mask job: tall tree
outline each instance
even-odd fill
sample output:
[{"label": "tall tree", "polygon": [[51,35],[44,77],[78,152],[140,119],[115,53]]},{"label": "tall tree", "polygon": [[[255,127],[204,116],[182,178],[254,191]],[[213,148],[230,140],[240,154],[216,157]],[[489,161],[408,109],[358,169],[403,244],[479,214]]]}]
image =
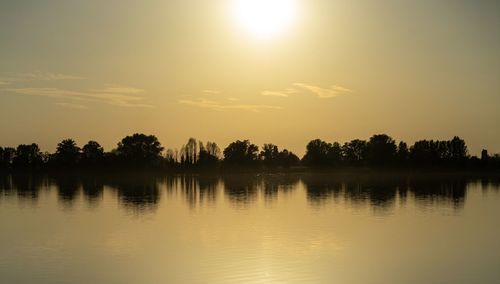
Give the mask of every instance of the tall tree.
[{"label": "tall tree", "polygon": [[367,158],[369,163],[373,166],[385,166],[393,164],[396,156],[396,149],[397,149],[395,141],[389,136],[385,134],[379,134],[371,137],[367,144]]},{"label": "tall tree", "polygon": [[265,166],[270,167],[278,166],[277,165],[279,153],[279,150],[277,146],[273,144],[264,144],[262,149],[259,155]]},{"label": "tall tree", "polygon": [[167,149],[165,155],[166,162],[169,166],[173,166],[178,162],[177,151],[178,150],[171,149]]},{"label": "tall tree", "polygon": [[224,163],[228,165],[237,166],[255,166],[258,161],[258,146],[252,143],[248,140],[244,140],[242,141],[238,140],[231,143],[225,148],[223,152],[224,156]]},{"label": "tall tree", "polygon": [[357,139],[355,139],[343,145],[342,149],[344,160],[348,165],[357,166],[361,165],[365,159],[366,154],[367,142],[363,140]]},{"label": "tall tree", "polygon": [[282,167],[287,168],[298,165],[300,163],[300,159],[292,152],[291,152],[286,149],[285,149],[278,153],[277,162],[277,164]]},{"label": "tall tree", "polygon": [[35,168],[41,166],[42,162],[42,154],[40,150],[38,145],[34,143],[28,145],[24,144],[18,145],[14,156],[12,162],[13,167],[18,168]]},{"label": "tall tree", "polygon": [[468,154],[468,150],[465,141],[457,136],[456,136],[449,142],[450,148],[449,148],[451,159],[456,162],[462,162],[467,158]]},{"label": "tall tree", "polygon": [[205,147],[201,141],[199,144],[199,151],[197,165],[203,168],[215,168],[219,162],[220,150],[216,144],[212,142],[207,142]]},{"label": "tall tree", "polygon": [[306,153],[303,158],[304,164],[314,167],[321,167],[329,165],[328,155],[332,146],[332,145],[326,142],[319,139],[316,139],[309,142],[306,147]]},{"label": "tall tree", "polygon": [[221,153],[221,151],[218,145],[214,142],[207,142],[206,144],[206,148],[205,148],[209,155],[216,157],[218,159],[220,159]]},{"label": "tall tree", "polygon": [[329,166],[340,166],[342,162],[342,156],[343,156],[342,152],[342,148],[338,142],[333,142],[335,143],[330,144],[327,155],[328,163]]},{"label": "tall tree", "polygon": [[94,141],[90,141],[82,147],[82,162],[86,164],[96,164],[102,161],[102,160],[104,156],[104,150],[103,148],[98,142]]},{"label": "tall tree", "polygon": [[0,146],[0,169],[9,169],[12,165],[14,157],[15,157],[16,149],[9,147],[1,148]]},{"label": "tall tree", "polygon": [[407,145],[405,142],[401,141],[398,145],[397,150],[397,160],[401,165],[405,165],[408,163],[409,155],[409,150]]},{"label": "tall tree", "polygon": [[153,135],[148,135],[136,133],[130,136],[127,136],[121,140],[118,144],[116,151],[119,157],[127,163],[148,164],[156,162],[161,158],[161,153],[164,149],[161,145],[157,138]]},{"label": "tall tree", "polygon": [[80,149],[77,145],[75,141],[72,139],[66,139],[57,144],[57,146],[55,156],[56,161],[60,165],[66,166],[75,165],[79,162],[80,154]]},{"label": "tall tree", "polygon": [[183,152],[182,154],[184,158],[184,163],[188,165],[193,165],[197,163],[198,157],[198,143],[196,139],[194,138],[189,138],[187,143],[182,148]]}]

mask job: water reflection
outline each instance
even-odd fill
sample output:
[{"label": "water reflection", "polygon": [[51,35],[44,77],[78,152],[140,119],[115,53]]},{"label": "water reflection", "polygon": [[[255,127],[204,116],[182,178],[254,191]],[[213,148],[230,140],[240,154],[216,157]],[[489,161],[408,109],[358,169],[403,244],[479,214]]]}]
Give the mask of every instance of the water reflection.
[{"label": "water reflection", "polygon": [[166,177],[165,181],[167,192],[172,192],[174,191],[182,195],[189,206],[193,208],[205,203],[214,204],[216,200],[218,186],[220,182],[218,177],[212,176],[202,176],[198,177],[188,176],[179,176],[177,177]]},{"label": "water reflection", "polygon": [[[401,176],[380,176],[366,175],[358,176],[352,175],[336,177],[312,175],[302,178],[307,190],[307,194],[309,199],[313,205],[320,205],[332,200],[344,199],[350,202],[352,206],[363,207],[368,204],[376,210],[380,212],[386,211],[395,206],[396,200],[402,204],[406,203],[409,197],[413,199],[417,203],[424,206],[430,205],[445,206],[450,206],[455,209],[459,209],[463,207],[465,202],[468,184],[475,181],[475,179],[468,179],[462,176],[419,176],[415,177]],[[498,180],[481,180],[484,183],[491,183],[498,182]]]},{"label": "water reflection", "polygon": [[149,211],[154,211],[157,207],[157,205],[160,200],[160,196],[159,183],[162,181],[155,177],[146,177],[142,176],[138,178],[129,176],[127,177],[110,179],[107,184],[116,192],[119,203],[126,208],[140,212]]},{"label": "water reflection", "polygon": [[191,209],[203,204],[215,204],[219,197],[227,198],[233,206],[244,207],[253,203],[260,196],[268,203],[274,202],[280,194],[287,194],[300,188],[304,189],[310,205],[314,207],[328,206],[340,201],[347,201],[354,207],[362,207],[369,206],[378,212],[389,212],[397,202],[404,204],[410,199],[420,206],[448,206],[458,210],[464,207],[466,201],[468,184],[479,183],[483,190],[500,188],[500,177],[469,177],[457,175],[447,176],[427,175],[413,176],[383,175],[321,175],[317,174],[301,175],[296,174],[270,175],[234,175],[221,177],[213,176],[163,176],[144,174],[130,175],[44,175],[0,175],[0,199],[16,197],[21,201],[35,204],[42,190],[56,190],[59,203],[65,208],[72,209],[76,199],[81,195],[89,207],[98,207],[105,191],[113,193],[121,206],[126,209],[138,212],[155,212],[161,198],[168,198],[173,194],[180,194]]},{"label": "water reflection", "polygon": [[94,178],[88,177],[82,179],[82,190],[83,194],[86,199],[87,202],[90,206],[95,207],[103,197],[104,183],[102,180]]},{"label": "water reflection", "polygon": [[59,176],[55,178],[51,179],[51,181],[55,186],[57,188],[58,196],[60,203],[66,208],[71,208],[73,205],[75,200],[78,195],[81,184],[81,180],[77,176],[71,175],[62,175],[64,176]]}]

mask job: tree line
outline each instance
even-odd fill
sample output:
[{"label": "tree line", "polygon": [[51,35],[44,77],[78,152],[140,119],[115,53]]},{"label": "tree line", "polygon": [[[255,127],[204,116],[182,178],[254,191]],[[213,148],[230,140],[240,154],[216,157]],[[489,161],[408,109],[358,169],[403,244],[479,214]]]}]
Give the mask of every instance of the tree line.
[{"label": "tree line", "polygon": [[500,154],[491,155],[484,149],[479,157],[471,156],[464,140],[456,136],[449,140],[420,140],[409,146],[403,141],[398,143],[386,134],[373,135],[369,140],[356,139],[342,144],[335,142],[330,143],[319,139],[312,140],[307,144],[305,154],[301,159],[291,151],[281,150],[275,144],[264,144],[261,148],[247,140],[238,140],[231,143],[222,151],[215,142],[204,143],[191,137],[180,149],[165,149],[156,136],[136,133],[125,137],[118,143],[116,148],[107,153],[97,141],[90,141],[81,147],[72,139],[65,139],[58,143],[54,153],[42,152],[36,143],[19,145],[15,148],[7,147],[0,147],[0,170],[21,170],[99,168],[133,168],[140,167],[179,170],[210,170],[244,168],[251,169],[285,169],[302,167],[313,168],[500,168]]}]

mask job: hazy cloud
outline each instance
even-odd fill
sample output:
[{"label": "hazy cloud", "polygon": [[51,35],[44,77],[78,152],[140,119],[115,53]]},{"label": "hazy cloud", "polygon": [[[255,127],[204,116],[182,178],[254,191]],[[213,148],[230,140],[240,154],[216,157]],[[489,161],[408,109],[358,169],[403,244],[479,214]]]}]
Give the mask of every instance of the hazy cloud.
[{"label": "hazy cloud", "polygon": [[59,102],[53,104],[60,106],[61,107],[62,107],[74,109],[87,109],[89,108],[83,105],[71,103]]},{"label": "hazy cloud", "polygon": [[88,94],[93,98],[112,105],[124,107],[152,107],[152,105],[146,104],[143,103],[144,99],[143,97],[128,94],[124,93],[92,93]]},{"label": "hazy cloud", "polygon": [[213,90],[207,89],[208,90],[203,90],[202,93],[206,95],[216,95],[221,93],[221,92],[217,90]]},{"label": "hazy cloud", "polygon": [[19,94],[34,96],[39,96],[46,97],[63,99],[80,100],[84,100],[86,96],[85,93],[67,90],[55,88],[14,88],[5,90],[7,91]]},{"label": "hazy cloud", "polygon": [[178,103],[203,108],[207,108],[219,111],[232,110],[240,110],[256,112],[260,112],[264,110],[281,109],[283,108],[278,106],[265,105],[243,104],[238,104],[218,102],[210,100],[202,99],[196,100],[179,100]]},{"label": "hazy cloud", "polygon": [[331,98],[340,95],[354,92],[350,89],[346,88],[340,86],[334,85],[328,88],[324,88],[317,86],[312,85],[303,83],[294,83],[293,85],[299,88],[304,89],[313,93],[319,97],[320,98]]},{"label": "hazy cloud", "polygon": [[144,90],[136,88],[129,87],[123,86],[109,85],[105,88],[101,89],[93,90],[93,92],[101,93],[116,94],[136,94],[144,92]]},{"label": "hazy cloud", "polygon": [[65,74],[48,72],[35,71],[35,72],[30,73],[18,74],[21,76],[18,77],[34,80],[48,81],[63,80],[75,80],[84,79],[83,77]]},{"label": "hazy cloud", "polygon": [[36,72],[22,73],[8,73],[8,75],[0,78],[0,85],[4,85],[18,82],[41,81],[53,81],[72,80],[76,80],[85,79],[82,77],[73,75],[58,73],[49,72],[35,71]]},{"label": "hazy cloud", "polygon": [[292,94],[294,94],[298,92],[296,89],[290,88],[288,88],[282,91],[274,91],[266,90],[260,93],[264,96],[272,96],[283,97],[287,97]]},{"label": "hazy cloud", "polygon": [[150,105],[144,103],[144,97],[140,96],[140,93],[144,92],[144,90],[127,87],[111,87],[87,92],[83,92],[56,88],[18,88],[6,89],[6,91],[12,92],[18,94],[34,96],[38,96],[83,102],[92,102],[101,103],[123,107],[153,107]]}]

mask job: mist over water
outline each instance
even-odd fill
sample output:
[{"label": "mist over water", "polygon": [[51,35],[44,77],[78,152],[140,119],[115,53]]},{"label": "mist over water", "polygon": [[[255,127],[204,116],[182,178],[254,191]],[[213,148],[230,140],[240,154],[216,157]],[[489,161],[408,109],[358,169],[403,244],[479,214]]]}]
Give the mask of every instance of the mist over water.
[{"label": "mist over water", "polygon": [[0,283],[289,283],[454,283],[494,283],[500,279],[500,229],[497,224],[500,213],[500,178],[456,175],[434,175],[348,174],[341,175],[299,174],[205,176],[169,176],[142,174],[89,176],[68,174],[55,176],[33,175],[0,176]]}]

